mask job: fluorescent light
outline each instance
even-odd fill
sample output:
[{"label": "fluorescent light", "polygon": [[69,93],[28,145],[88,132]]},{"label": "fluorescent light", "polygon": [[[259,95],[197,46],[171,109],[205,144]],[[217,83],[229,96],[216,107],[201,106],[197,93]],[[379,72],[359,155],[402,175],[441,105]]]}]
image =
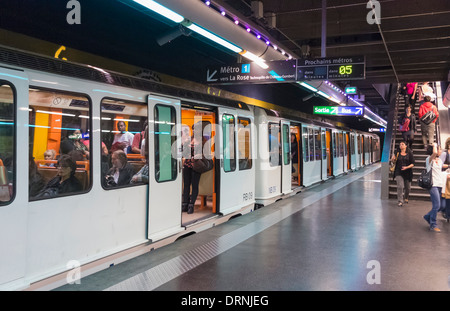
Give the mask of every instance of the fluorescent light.
[{"label": "fluorescent light", "polygon": [[185,26],[188,28],[193,31],[194,31],[203,36],[227,48],[234,52],[239,53],[243,51],[241,48],[223,39],[209,31],[193,23],[192,24]]},{"label": "fluorescent light", "polygon": [[264,60],[252,53],[245,50],[240,53],[239,54],[248,59],[254,62],[259,66],[264,69],[270,68],[269,67],[265,62]]},{"label": "fluorescent light", "polygon": [[152,0],[133,0],[137,3],[173,21],[177,23],[181,23],[184,19],[184,17],[175,12],[171,10]]},{"label": "fluorescent light", "polygon": [[299,84],[308,89],[314,92],[316,92],[319,90],[314,87],[304,82],[300,82]]},{"label": "fluorescent light", "polygon": [[317,93],[322,96],[328,99],[330,99],[330,96],[322,91],[319,90]]},{"label": "fluorescent light", "polygon": [[67,116],[71,117],[75,117],[75,114],[62,113],[49,111],[38,110],[35,112],[40,113],[49,114],[56,115]]}]

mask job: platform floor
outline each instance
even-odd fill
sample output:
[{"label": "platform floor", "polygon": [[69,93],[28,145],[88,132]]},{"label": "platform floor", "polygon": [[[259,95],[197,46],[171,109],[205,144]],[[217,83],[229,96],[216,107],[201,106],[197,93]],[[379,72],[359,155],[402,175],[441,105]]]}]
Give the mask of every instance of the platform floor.
[{"label": "platform floor", "polygon": [[431,209],[431,201],[413,201],[398,208],[396,200],[380,200],[381,185],[380,164],[376,164],[307,189],[293,196],[231,220],[226,223],[185,238],[174,243],[81,279],[80,284],[66,285],[54,290],[61,291],[118,291],[146,291],[150,290],[161,291],[448,291],[450,287],[450,225],[438,214],[438,226],[442,229],[441,233],[430,232],[423,216]]}]

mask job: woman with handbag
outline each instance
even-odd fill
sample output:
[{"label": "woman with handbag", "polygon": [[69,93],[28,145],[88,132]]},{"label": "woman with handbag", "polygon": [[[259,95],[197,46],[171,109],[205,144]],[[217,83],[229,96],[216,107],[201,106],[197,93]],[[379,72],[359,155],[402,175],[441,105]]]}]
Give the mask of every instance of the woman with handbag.
[{"label": "woman with handbag", "polygon": [[412,167],[414,167],[415,162],[413,154],[411,150],[407,148],[406,142],[402,141],[399,145],[399,151],[397,152],[397,156],[393,155],[392,162],[395,161],[395,165],[393,177],[397,184],[397,190],[398,206],[403,206],[404,203],[408,203],[411,186],[413,175]]},{"label": "woman with handbag", "polygon": [[430,231],[436,232],[440,232],[440,230],[437,226],[436,217],[437,219],[437,214],[440,209],[441,204],[442,188],[446,186],[446,182],[447,174],[442,172],[443,163],[441,159],[439,158],[441,154],[441,147],[434,143],[430,146],[429,146],[426,153],[430,155],[426,159],[426,167],[427,171],[432,170],[432,186],[429,191],[432,204],[432,209],[425,215],[423,217],[428,223],[430,226]]},{"label": "woman with handbag", "polygon": [[183,184],[182,207],[182,212],[186,212],[191,215],[194,211],[194,206],[198,195],[201,172],[194,170],[194,162],[203,158],[203,142],[197,140],[203,140],[202,126],[201,122],[198,122],[192,126],[193,134],[190,140],[190,145],[188,142],[190,137],[186,136],[184,138],[184,143],[182,144],[183,152]]},{"label": "woman with handbag", "polygon": [[412,109],[409,105],[408,107],[407,105],[405,113],[400,117],[399,122],[400,126],[399,130],[402,134],[402,139],[406,142],[409,149],[412,149],[412,145],[414,140],[414,134],[416,131],[416,119],[414,113],[412,113]]}]

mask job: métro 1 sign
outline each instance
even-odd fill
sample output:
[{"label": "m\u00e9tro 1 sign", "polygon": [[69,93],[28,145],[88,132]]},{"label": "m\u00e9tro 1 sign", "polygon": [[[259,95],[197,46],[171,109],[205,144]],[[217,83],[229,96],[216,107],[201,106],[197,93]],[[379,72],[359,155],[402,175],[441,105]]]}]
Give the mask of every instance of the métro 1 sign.
[{"label": "m\u00e9tro 1 sign", "polygon": [[359,106],[314,106],[313,114],[329,115],[342,116],[363,116],[364,114],[364,108]]}]

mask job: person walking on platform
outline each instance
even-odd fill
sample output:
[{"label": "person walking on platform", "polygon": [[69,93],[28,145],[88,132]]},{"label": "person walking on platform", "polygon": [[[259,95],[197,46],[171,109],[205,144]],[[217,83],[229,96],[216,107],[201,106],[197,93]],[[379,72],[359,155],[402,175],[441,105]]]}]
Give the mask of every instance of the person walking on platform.
[{"label": "person walking on platform", "polygon": [[[421,131],[424,148],[426,149],[428,145],[432,145],[434,141],[435,124],[439,116],[439,113],[435,105],[431,103],[431,99],[429,96],[425,96],[424,103],[420,106],[418,115],[421,126]],[[422,118],[430,111],[434,113],[435,117],[430,123]]]},{"label": "person walking on platform", "polygon": [[441,147],[435,143],[431,146],[428,146],[427,153],[429,155],[426,159],[426,167],[427,171],[432,170],[432,186],[429,191],[432,204],[431,210],[425,215],[423,217],[428,223],[430,226],[430,231],[436,232],[440,232],[440,230],[437,226],[437,214],[440,209],[441,203],[442,192],[442,188],[446,186],[446,180],[450,175],[443,174],[442,169],[443,163],[440,158],[441,152]]},{"label": "person walking on platform", "polygon": [[407,148],[406,142],[402,141],[399,145],[399,149],[390,161],[395,162],[395,168],[393,177],[397,184],[397,190],[398,206],[403,206],[404,203],[408,203],[411,186],[413,175],[412,169],[415,164],[414,156],[411,150]]},{"label": "person walking on platform", "polygon": [[402,139],[406,142],[409,149],[412,149],[412,145],[414,140],[414,134],[416,131],[416,120],[415,115],[412,111],[412,108],[408,105],[404,114],[400,116],[399,121],[400,126],[399,130],[402,134]]}]

